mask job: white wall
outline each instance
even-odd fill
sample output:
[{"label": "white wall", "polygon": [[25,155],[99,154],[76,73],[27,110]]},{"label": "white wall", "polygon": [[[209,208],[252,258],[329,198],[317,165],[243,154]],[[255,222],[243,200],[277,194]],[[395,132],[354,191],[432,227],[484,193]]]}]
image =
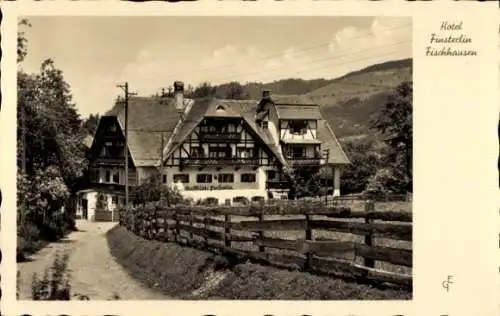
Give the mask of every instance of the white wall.
[{"label": "white wall", "polygon": [[334,167],[334,186],[334,190],[333,195],[336,196],[340,196],[340,186],[341,168],[339,167]]},{"label": "white wall", "polygon": [[[234,167],[227,167],[217,170],[214,167],[206,168],[200,171],[196,168],[191,168],[180,171],[178,167],[170,167],[165,169],[163,173],[167,176],[167,185],[171,187],[175,186],[173,179],[175,174],[189,174],[189,183],[183,183],[181,187],[184,188],[188,188],[194,186],[217,186],[221,185],[234,187],[231,189],[201,190],[193,190],[185,189],[181,190],[181,194],[185,197],[190,197],[195,200],[210,197],[218,198],[220,203],[224,203],[225,199],[229,198],[230,199],[237,196],[245,196],[249,198],[256,196],[262,196],[267,199],[266,184],[266,174],[265,170],[262,166],[256,170],[248,167],[243,167],[236,171]],[[219,183],[215,176],[221,173],[232,173],[234,176],[234,183]],[[212,174],[212,183],[197,183],[197,174],[201,173]],[[256,174],[256,181],[252,183],[241,182],[241,173],[252,173]]]}]

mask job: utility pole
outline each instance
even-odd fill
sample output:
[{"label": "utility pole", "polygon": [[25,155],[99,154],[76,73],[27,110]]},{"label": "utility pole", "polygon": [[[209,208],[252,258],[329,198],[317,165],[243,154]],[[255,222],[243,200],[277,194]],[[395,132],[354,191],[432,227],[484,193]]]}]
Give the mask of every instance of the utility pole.
[{"label": "utility pole", "polygon": [[164,206],[163,205],[163,182],[163,176],[164,157],[163,153],[164,147],[164,134],[162,131],[161,136],[161,144],[160,153],[161,157],[160,164],[160,205]]},{"label": "utility pole", "polygon": [[136,94],[129,93],[129,89],[128,82],[126,82],[122,85],[116,85],[119,87],[123,89],[124,91],[125,97],[124,101],[125,109],[125,161],[125,208],[128,208],[129,202],[129,190],[128,183],[129,179],[128,166],[129,159],[128,152],[128,115],[129,101],[129,97],[130,95],[134,95]]},{"label": "utility pole", "polygon": [[[328,169],[327,167],[325,171],[325,207],[328,203],[328,178],[327,173]],[[326,158],[325,165],[326,167],[328,166],[329,152],[330,152],[329,149],[327,149],[325,150],[326,154]],[[332,178],[333,178],[333,174],[332,173]],[[333,191],[332,194],[333,196]],[[332,180],[333,183],[333,179]]]}]

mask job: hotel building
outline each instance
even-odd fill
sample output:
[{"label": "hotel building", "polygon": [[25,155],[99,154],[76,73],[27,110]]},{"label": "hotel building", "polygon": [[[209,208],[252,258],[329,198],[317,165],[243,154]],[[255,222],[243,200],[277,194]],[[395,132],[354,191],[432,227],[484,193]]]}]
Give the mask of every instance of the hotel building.
[{"label": "hotel building", "polygon": [[[327,121],[322,117],[319,107],[306,97],[290,95],[276,96],[264,90],[261,100],[189,99],[184,97],[184,88],[182,82],[174,82],[174,98],[160,97],[130,97],[128,109],[128,145],[129,187],[137,185],[159,173],[163,184],[180,190],[183,196],[194,199],[215,198],[221,205],[242,197],[252,199],[283,198],[291,191],[294,175],[305,173],[301,177],[310,178],[311,174],[323,168],[330,174],[330,194],[336,196],[340,195],[340,172],[349,162]],[[78,212],[90,220],[95,209],[98,194],[103,198],[108,210],[112,210],[123,201],[125,181],[125,104],[119,101],[101,119],[90,150],[88,188],[79,193]]]}]

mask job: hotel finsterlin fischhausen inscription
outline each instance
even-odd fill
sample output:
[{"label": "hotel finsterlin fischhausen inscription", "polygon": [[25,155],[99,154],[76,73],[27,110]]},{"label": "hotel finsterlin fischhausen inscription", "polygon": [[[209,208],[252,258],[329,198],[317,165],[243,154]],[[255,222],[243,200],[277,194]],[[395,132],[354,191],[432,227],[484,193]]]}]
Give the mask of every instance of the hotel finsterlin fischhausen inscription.
[{"label": "hotel finsterlin fischhausen inscription", "polygon": [[438,32],[431,33],[429,39],[429,45],[425,47],[426,56],[477,56],[477,51],[471,48],[473,41],[471,37],[464,31],[466,29],[463,21],[452,22],[448,21],[443,21],[440,26]]}]

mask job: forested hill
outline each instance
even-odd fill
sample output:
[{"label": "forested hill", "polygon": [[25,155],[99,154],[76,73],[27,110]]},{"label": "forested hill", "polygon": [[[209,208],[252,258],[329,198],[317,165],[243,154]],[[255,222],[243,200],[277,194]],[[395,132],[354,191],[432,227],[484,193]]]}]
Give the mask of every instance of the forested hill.
[{"label": "forested hill", "polygon": [[[320,105],[324,116],[330,123],[338,137],[342,137],[369,134],[368,126],[371,119],[378,114],[385,104],[389,93],[402,82],[412,80],[412,59],[404,59],[372,65],[360,70],[356,70],[336,79],[320,79],[306,80],[294,78],[280,80],[268,83],[260,83],[252,82],[241,85],[244,94],[244,98],[259,99],[262,91],[267,89],[276,94],[304,94],[309,96]],[[226,83],[215,87],[215,94],[220,97],[227,97],[234,88],[234,83]]]}]

